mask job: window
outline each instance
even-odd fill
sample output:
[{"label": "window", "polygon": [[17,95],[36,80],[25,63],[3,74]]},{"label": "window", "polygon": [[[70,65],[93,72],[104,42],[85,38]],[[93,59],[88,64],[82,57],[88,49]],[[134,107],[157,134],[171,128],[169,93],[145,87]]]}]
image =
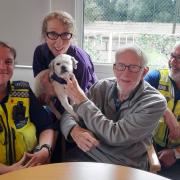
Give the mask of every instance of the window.
[{"label": "window", "polygon": [[166,67],[167,65],[168,56],[172,48],[177,41],[180,41],[180,34],[178,34],[180,31],[180,0],[111,0],[84,0],[84,35],[83,48],[90,54],[92,58],[94,63],[111,63],[114,59],[114,54],[117,49],[122,45],[127,44],[136,44],[140,46],[146,53],[149,59],[149,66],[152,68],[162,67]]}]

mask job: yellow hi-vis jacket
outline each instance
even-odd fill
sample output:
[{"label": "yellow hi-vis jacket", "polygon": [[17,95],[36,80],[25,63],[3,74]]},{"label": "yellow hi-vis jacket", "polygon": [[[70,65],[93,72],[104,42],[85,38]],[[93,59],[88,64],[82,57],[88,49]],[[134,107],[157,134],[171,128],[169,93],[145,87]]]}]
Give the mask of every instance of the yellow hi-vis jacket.
[{"label": "yellow hi-vis jacket", "polygon": [[32,151],[34,147],[35,147],[37,143],[36,134],[36,129],[34,125],[30,120],[29,113],[29,85],[27,82],[19,81],[15,81],[10,84],[11,88],[9,96],[7,102],[3,103],[0,104],[0,163],[7,164],[5,165],[10,165],[20,160],[25,152]]},{"label": "yellow hi-vis jacket", "polygon": [[[167,101],[167,105],[170,110],[172,110],[173,113],[177,119],[180,126],[180,100],[176,101],[175,102],[174,95],[174,89],[171,81],[169,78],[169,70],[167,69],[161,69],[160,72],[160,79],[158,89],[161,93],[165,97]],[[162,117],[159,122],[158,126],[155,131],[154,139],[156,143],[160,145],[162,147],[173,148],[179,145],[180,145],[180,138],[176,140],[169,140],[168,136],[169,132],[168,128],[165,122],[163,117]]]}]

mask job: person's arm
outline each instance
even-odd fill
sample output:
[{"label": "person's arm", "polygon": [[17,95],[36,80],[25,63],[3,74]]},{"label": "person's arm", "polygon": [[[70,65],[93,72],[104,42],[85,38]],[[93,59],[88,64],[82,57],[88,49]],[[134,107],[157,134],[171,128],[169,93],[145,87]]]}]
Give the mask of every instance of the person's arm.
[{"label": "person's arm", "polygon": [[0,175],[3,174],[13,171],[20,169],[24,168],[23,167],[21,164],[17,163],[15,164],[14,164],[10,166],[2,164],[0,164]]},{"label": "person's arm", "polygon": [[43,44],[36,47],[36,48],[34,52],[33,61],[33,69],[34,77],[38,76],[43,87],[44,88],[46,88],[46,91],[38,97],[41,103],[44,104],[48,104],[52,96],[54,96],[54,89],[52,85],[49,80],[49,65],[50,61],[54,58],[52,54],[49,50],[47,46],[47,44]]},{"label": "person's arm", "polygon": [[89,151],[93,148],[99,145],[99,142],[93,134],[92,132],[86,129],[82,128],[78,125],[77,125],[73,127],[70,132],[70,135],[74,141],[81,150],[85,152]]},{"label": "person's arm", "polygon": [[[151,134],[156,126],[159,119],[163,114],[166,108],[166,103],[165,98],[156,91],[149,86],[147,87],[146,92],[142,93],[144,94],[134,106],[129,108],[135,109],[131,113],[127,114],[116,122],[113,122],[113,120],[107,118],[101,111],[92,101],[88,99],[78,85],[75,77],[70,78],[72,79],[67,80],[66,91],[70,97],[77,105],[76,112],[83,120],[86,126],[89,130],[95,134],[98,139],[103,139],[104,142],[111,145],[117,146],[129,143],[134,143],[143,139]],[[90,94],[94,89],[98,91],[100,90],[95,88],[97,86],[93,86],[90,90]],[[96,97],[97,102],[100,97]],[[91,96],[87,96],[90,98],[91,100]],[[104,98],[106,97],[101,97]]]},{"label": "person's arm", "polygon": [[25,165],[25,164],[27,160],[26,153],[25,153],[21,159],[21,160],[18,161],[18,162],[11,165],[7,165],[0,163],[0,175],[6,173],[21,169],[26,168]]},{"label": "person's arm", "polygon": [[163,115],[165,121],[168,127],[169,131],[169,138],[173,140],[174,139],[180,138],[180,127],[178,123],[176,118],[173,113],[169,108],[167,108]]},{"label": "person's arm", "polygon": [[[29,160],[25,165],[27,167],[32,167],[37,165],[41,165],[44,164],[49,163],[52,153],[52,147],[54,147],[54,140],[56,139],[56,135],[54,130],[50,129],[49,129],[42,131],[39,137],[39,143],[38,145],[35,149],[32,155],[31,153],[26,153],[26,155]],[[38,150],[37,148],[38,146]]]},{"label": "person's arm", "polygon": [[42,53],[46,53],[42,51],[46,51],[49,50],[45,48],[45,45],[40,45],[37,47],[36,48],[34,52],[33,59],[33,64],[32,64],[34,76],[35,77],[43,70],[48,69],[48,65],[50,64],[47,64],[45,57],[46,56]]},{"label": "person's arm", "polygon": [[81,150],[85,152],[90,150],[92,148],[99,145],[99,141],[95,137],[92,132],[91,132],[88,130],[81,127],[80,126],[71,115],[67,112],[65,112],[62,117],[60,122],[60,126],[62,134],[64,135],[66,139],[70,140],[72,139]]},{"label": "person's arm", "polygon": [[30,118],[32,122],[33,122],[35,126],[37,131],[37,135],[39,136],[38,141],[40,147],[45,144],[46,147],[46,145],[50,147],[50,149],[49,149],[45,147],[42,148],[32,154],[30,153],[26,153],[26,155],[29,160],[26,164],[26,167],[29,167],[41,164],[45,164],[45,163],[49,162],[49,161],[51,154],[51,150],[54,146],[56,139],[56,134],[55,132],[56,128],[54,123],[52,117],[51,118],[46,110],[41,106],[33,93],[31,89],[29,94],[30,96]]},{"label": "person's arm", "polygon": [[37,132],[37,133],[39,136],[41,132],[47,129],[56,129],[55,124],[53,120],[53,118],[45,109],[39,102],[35,96],[31,89],[30,90],[29,94],[30,100],[30,111],[29,109],[30,114],[30,118],[31,120],[34,124],[36,128]]}]

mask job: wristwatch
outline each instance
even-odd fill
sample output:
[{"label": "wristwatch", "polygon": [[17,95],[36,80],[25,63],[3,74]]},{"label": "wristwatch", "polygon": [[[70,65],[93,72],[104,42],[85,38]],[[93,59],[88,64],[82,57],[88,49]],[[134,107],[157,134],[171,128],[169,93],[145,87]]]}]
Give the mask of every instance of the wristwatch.
[{"label": "wristwatch", "polygon": [[52,153],[52,147],[48,144],[42,144],[44,145],[40,145],[36,146],[34,150],[33,149],[33,153],[40,151],[42,148],[46,148],[48,150],[49,156],[50,157]]},{"label": "wristwatch", "polygon": [[180,149],[178,147],[177,149],[173,149],[175,154],[176,159],[180,159]]}]

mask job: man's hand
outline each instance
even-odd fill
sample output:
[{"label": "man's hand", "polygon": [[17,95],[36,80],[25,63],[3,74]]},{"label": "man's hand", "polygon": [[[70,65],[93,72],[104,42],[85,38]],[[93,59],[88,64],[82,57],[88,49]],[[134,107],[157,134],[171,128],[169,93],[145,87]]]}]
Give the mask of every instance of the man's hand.
[{"label": "man's hand", "polygon": [[81,88],[80,87],[74,75],[75,74],[70,74],[69,77],[68,76],[65,80],[68,82],[66,83],[68,84],[64,85],[64,90],[65,88],[66,93],[71,100],[77,104],[79,104],[87,99],[87,98],[85,94]]},{"label": "man's hand", "polygon": [[170,109],[167,109],[164,114],[164,118],[169,130],[169,139],[174,140],[178,138],[180,138],[180,127],[178,123],[176,118]]},{"label": "man's hand", "polygon": [[90,131],[87,130],[78,126],[77,124],[76,126],[72,128],[74,129],[72,129],[70,134],[73,139],[76,143],[79,148],[83,151],[85,152],[89,151],[94,147],[98,146],[99,144],[99,142]]},{"label": "man's hand", "polygon": [[158,156],[161,163],[164,167],[169,167],[173,165],[176,161],[175,155],[173,149],[165,149],[163,150],[159,152],[158,151]]}]

